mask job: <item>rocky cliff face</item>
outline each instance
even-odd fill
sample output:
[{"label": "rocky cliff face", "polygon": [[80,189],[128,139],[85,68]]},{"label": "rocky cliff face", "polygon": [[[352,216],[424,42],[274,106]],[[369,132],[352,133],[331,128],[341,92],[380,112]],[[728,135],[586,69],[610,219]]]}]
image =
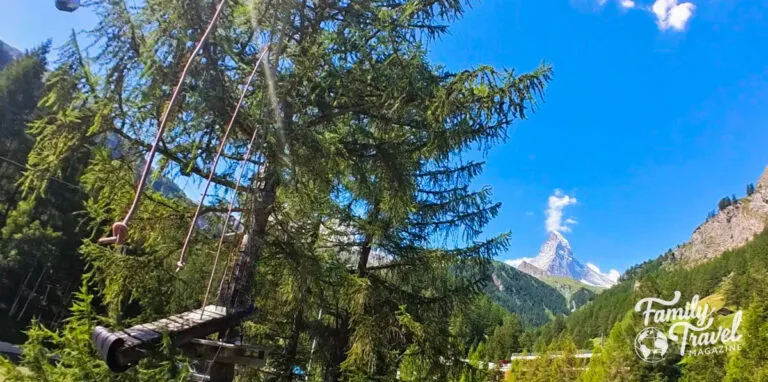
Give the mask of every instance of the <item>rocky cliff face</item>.
[{"label": "rocky cliff face", "polygon": [[546,272],[531,264],[526,261],[522,261],[517,265],[517,269],[523,272],[531,275],[540,279],[547,276]]},{"label": "rocky cliff face", "polygon": [[757,234],[763,231],[768,223],[768,166],[757,183],[755,193],[724,209],[695,229],[689,242],[673,250],[673,261],[681,263],[686,266],[692,266],[716,257],[726,251],[742,246],[753,238]]}]

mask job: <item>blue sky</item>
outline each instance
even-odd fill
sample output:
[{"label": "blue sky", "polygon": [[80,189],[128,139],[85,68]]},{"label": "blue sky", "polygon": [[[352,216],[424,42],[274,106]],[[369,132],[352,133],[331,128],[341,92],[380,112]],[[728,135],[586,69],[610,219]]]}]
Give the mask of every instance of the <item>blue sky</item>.
[{"label": "blue sky", "polygon": [[[755,181],[768,163],[768,51],[764,49],[768,36],[768,0],[692,0],[686,3],[673,0],[540,0],[536,1],[488,0],[476,2],[442,39],[430,44],[431,59],[454,70],[484,64],[529,71],[544,59],[555,67],[554,79],[538,112],[512,128],[509,141],[489,152],[487,169],[477,184],[493,186],[495,197],[503,203],[501,215],[488,226],[488,233],[512,232],[511,248],[500,259],[534,256],[547,236],[546,225],[548,202],[558,189],[563,214],[557,226],[571,227],[564,235],[571,241],[576,257],[608,269],[624,269],[684,242],[724,195],[743,196],[746,184]],[[71,30],[91,26],[95,19],[84,9],[71,14],[56,11],[51,0],[7,1],[0,17],[0,39],[23,50],[52,37],[56,46],[64,41]],[[567,224],[569,217],[578,223]]]}]

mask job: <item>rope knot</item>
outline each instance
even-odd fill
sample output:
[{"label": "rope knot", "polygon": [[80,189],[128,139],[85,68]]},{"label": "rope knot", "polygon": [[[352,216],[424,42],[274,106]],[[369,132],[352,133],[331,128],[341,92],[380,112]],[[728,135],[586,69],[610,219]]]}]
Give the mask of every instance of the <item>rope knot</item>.
[{"label": "rope knot", "polygon": [[118,245],[123,244],[127,236],[128,230],[127,225],[123,222],[116,222],[111,226],[112,232],[112,236],[99,239],[98,242],[99,244],[104,245],[116,244]]}]

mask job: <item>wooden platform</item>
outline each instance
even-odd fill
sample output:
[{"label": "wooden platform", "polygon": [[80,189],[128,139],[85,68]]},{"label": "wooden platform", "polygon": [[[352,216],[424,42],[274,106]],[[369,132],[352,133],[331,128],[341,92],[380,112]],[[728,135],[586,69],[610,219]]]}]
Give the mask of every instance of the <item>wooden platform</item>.
[{"label": "wooden platform", "polygon": [[189,358],[205,362],[214,359],[220,363],[225,363],[250,366],[256,368],[265,366],[268,353],[267,349],[261,346],[245,345],[240,345],[204,339],[194,339],[182,346],[183,354]]},{"label": "wooden platform", "polygon": [[228,313],[225,307],[210,305],[202,309],[198,309],[176,315],[153,322],[135,326],[121,331],[113,332],[103,326],[97,326],[92,333],[92,339],[101,356],[112,371],[123,372],[160,347],[165,332],[175,346],[181,346],[197,338],[203,338],[215,333],[224,331],[240,322],[251,314],[253,310],[238,312]]}]

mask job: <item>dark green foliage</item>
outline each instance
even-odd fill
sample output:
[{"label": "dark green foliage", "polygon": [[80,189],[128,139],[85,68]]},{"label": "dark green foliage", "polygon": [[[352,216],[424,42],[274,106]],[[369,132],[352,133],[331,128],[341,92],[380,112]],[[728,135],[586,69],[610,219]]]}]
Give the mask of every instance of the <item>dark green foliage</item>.
[{"label": "dark green foliage", "polygon": [[593,300],[597,295],[596,293],[589,289],[585,288],[581,288],[574,293],[573,294],[570,299],[570,307],[573,311],[585,305],[589,302]]},{"label": "dark green foliage", "polygon": [[728,197],[723,197],[718,203],[718,209],[721,211],[733,204],[733,200],[732,199]]},{"label": "dark green foliage", "polygon": [[[75,185],[89,152],[82,150],[60,164],[61,170],[54,179],[41,179],[50,192],[43,194],[25,193],[19,182],[26,171],[28,155],[35,141],[27,132],[28,124],[41,115],[52,112],[50,105],[37,105],[44,90],[43,79],[49,47],[47,43],[5,67],[0,73],[0,156],[0,208],[0,308],[1,316],[12,320],[11,325],[25,326],[34,316],[40,322],[50,326],[58,326],[66,315],[71,295],[79,281],[83,266],[77,251],[83,237],[83,217],[78,213],[82,212],[84,192]],[[19,340],[16,332],[10,328],[0,331],[0,339]]]},{"label": "dark green foliage", "polygon": [[541,350],[537,359],[531,360],[519,360],[512,363],[510,372],[504,381],[509,382],[518,381],[522,382],[533,381],[562,381],[567,382],[576,381],[586,365],[585,360],[574,357],[577,351],[577,348],[571,339],[566,335],[554,341],[547,347]]},{"label": "dark green foliage", "polygon": [[692,268],[685,268],[677,266],[662,266],[670,257],[664,256],[627,271],[627,277],[618,285],[602,293],[591,303],[569,316],[569,330],[577,344],[584,344],[591,339],[609,332],[610,328],[642,297],[661,294],[669,296],[676,290],[681,292],[683,301],[689,300],[696,294],[703,298],[715,292],[721,284],[729,304],[743,306],[756,293],[763,295],[756,280],[756,272],[760,272],[768,267],[768,230],[758,235],[750,242],[743,247],[727,252],[716,258]]},{"label": "dark green foliage", "polygon": [[607,337],[613,325],[621,319],[627,311],[634,306],[634,295],[632,292],[634,280],[626,280],[613,287],[603,292],[599,295],[590,303],[573,313],[567,318],[569,331],[577,346],[591,348],[590,339],[603,336]]},{"label": "dark green foliage", "polygon": [[603,346],[597,346],[586,370],[579,380],[587,382],[640,381],[676,381],[680,376],[680,371],[676,364],[680,361],[680,356],[674,353],[680,351],[674,347],[674,343],[671,344],[668,354],[663,361],[653,364],[643,362],[635,355],[634,342],[637,334],[643,327],[641,320],[635,312],[629,310],[612,329]]},{"label": "dark green foliage", "polygon": [[492,300],[507,310],[520,316],[524,324],[528,326],[540,326],[550,321],[553,316],[564,315],[570,313],[566,298],[557,289],[534,277],[519,271],[513,267],[499,262],[494,262],[484,292],[489,295]]},{"label": "dark green foliage", "polygon": [[726,375],[727,355],[723,353],[717,353],[713,352],[712,354],[707,354],[685,357],[681,362],[681,367],[683,375],[680,382],[716,382],[723,381]]},{"label": "dark green foliage", "polygon": [[[203,227],[194,234],[184,270],[173,272],[193,207],[169,184],[154,179],[178,180],[180,175],[206,176],[220,141],[220,127],[228,122],[241,84],[265,42],[271,44],[266,66],[252,82],[222,159],[211,179],[216,197],[232,194],[237,162],[253,131],[259,131],[255,156],[259,171],[250,170],[236,199],[250,239],[244,251],[252,261],[242,274],[255,273],[234,300],[241,306],[255,302],[260,313],[241,328],[246,342],[263,344],[273,351],[269,366],[279,380],[291,380],[293,366],[312,364],[314,376],[330,380],[391,380],[403,363],[417,368],[415,375],[447,380],[477,369],[464,363],[469,349],[479,346],[508,315],[495,307],[484,321],[458,328],[454,316],[473,302],[481,290],[486,267],[507,246],[508,234],[481,236],[486,225],[500,210],[489,189],[472,187],[484,163],[463,161],[467,149],[485,150],[504,140],[510,124],[531,114],[553,72],[547,64],[528,74],[482,66],[453,72],[429,62],[424,42],[445,32],[445,24],[461,15],[467,4],[459,1],[359,1],[351,2],[228,2],[214,32],[192,64],[180,101],[172,110],[153,174],[122,251],[85,241],[79,249],[90,271],[88,280],[98,296],[89,302],[103,317],[63,328],[78,330],[78,342],[97,320],[120,328],[200,305],[214,258],[216,222],[224,203],[208,200]],[[60,192],[48,183],[49,177],[70,176],[84,193],[82,207],[89,239],[99,236],[113,222],[122,219],[131,201],[139,167],[178,76],[179,67],[210,16],[211,2],[149,0],[128,9],[123,1],[106,0],[90,7],[100,22],[88,37],[99,42],[92,57],[83,54],[74,35],[66,45],[55,70],[48,75],[40,114],[29,126],[34,142],[20,186],[33,199]],[[99,369],[84,378],[77,366],[67,362],[58,367],[64,376],[67,368],[75,380],[104,380],[103,367],[89,352],[79,351],[84,370]],[[160,376],[171,356],[140,364],[135,374]],[[62,352],[83,348],[85,341],[59,345]],[[257,379],[256,370],[237,370],[245,380]],[[220,260],[212,285],[224,276]],[[38,358],[47,351],[38,346],[29,352]],[[225,242],[224,257],[238,242]],[[55,343],[58,334],[51,332],[42,336]],[[41,378],[46,369],[34,369],[33,377]]]},{"label": "dark green foliage", "polygon": [[[765,381],[768,377],[768,345],[765,338],[768,334],[768,327],[765,322],[768,322],[768,304],[765,299],[761,298],[753,301],[748,309],[745,313],[743,324],[741,331],[742,338],[741,349],[733,354],[728,361],[725,381]],[[761,278],[763,283],[768,282],[768,278]]]},{"label": "dark green foliage", "polygon": [[523,328],[519,318],[513,314],[504,319],[503,324],[495,328],[492,334],[488,339],[486,343],[486,359],[495,362],[501,360],[508,360],[511,354],[519,352],[523,350],[521,342],[521,337],[523,333]]},{"label": "dark green foliage", "polygon": [[755,191],[755,185],[752,183],[751,183],[746,186],[746,194],[747,196],[751,196]]},{"label": "dark green foliage", "polygon": [[482,342],[492,335],[495,329],[504,323],[506,317],[511,314],[494,302],[487,296],[483,294],[478,296],[471,302],[453,314],[451,318],[451,330],[452,334],[461,346],[461,350],[468,354],[472,349],[477,347]]},{"label": "dark green foliage", "polygon": [[[60,330],[52,331],[35,321],[28,330],[28,341],[23,345],[24,354],[20,364],[27,370],[22,370],[0,356],[0,376],[15,382],[62,381],[110,381],[119,382],[186,381],[189,369],[172,347],[165,346],[163,350],[147,360],[141,362],[140,368],[135,368],[125,373],[117,374],[111,372],[96,354],[90,338],[91,330],[94,325],[109,323],[107,319],[98,315],[94,308],[94,297],[88,290],[86,281],[74,294],[73,303],[70,309],[70,315]],[[58,358],[58,362],[51,362],[52,357]]]},{"label": "dark green foliage", "polygon": [[22,198],[22,191],[17,184],[25,169],[27,155],[32,147],[34,141],[27,133],[27,124],[35,118],[35,110],[43,90],[43,83],[42,79],[45,72],[46,58],[49,48],[47,44],[30,54],[19,59],[0,71],[0,157],[0,180],[0,227],[4,226],[10,212]]}]

